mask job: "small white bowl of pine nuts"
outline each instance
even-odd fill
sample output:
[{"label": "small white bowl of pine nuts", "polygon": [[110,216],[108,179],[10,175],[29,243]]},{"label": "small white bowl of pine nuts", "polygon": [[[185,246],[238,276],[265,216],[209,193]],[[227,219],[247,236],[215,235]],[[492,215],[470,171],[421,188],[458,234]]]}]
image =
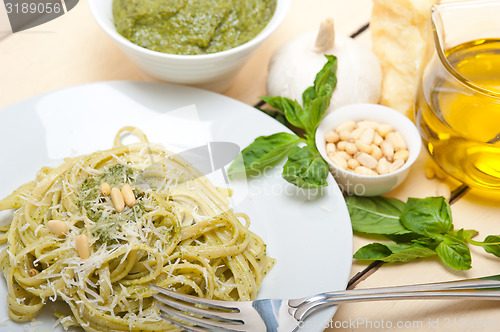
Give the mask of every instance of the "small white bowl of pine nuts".
[{"label": "small white bowl of pine nuts", "polygon": [[353,104],[336,109],[325,117],[317,128],[315,140],[318,149],[323,158],[329,163],[331,171],[341,190],[349,195],[368,196],[374,196],[383,194],[393,189],[403,182],[421,150],[421,140],[419,132],[411,120],[399,112],[388,107],[376,104]]}]

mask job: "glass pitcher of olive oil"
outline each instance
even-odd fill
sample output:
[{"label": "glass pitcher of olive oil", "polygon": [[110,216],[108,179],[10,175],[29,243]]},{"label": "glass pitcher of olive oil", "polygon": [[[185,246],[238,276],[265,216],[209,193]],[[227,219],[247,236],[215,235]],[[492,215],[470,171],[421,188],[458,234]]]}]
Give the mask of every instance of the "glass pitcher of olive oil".
[{"label": "glass pitcher of olive oil", "polygon": [[460,181],[472,187],[484,189],[500,190],[500,0],[486,1],[477,0],[436,5],[432,9],[432,21],[435,45],[434,55],[424,70],[416,102],[416,121],[427,149],[437,164],[448,173]]}]

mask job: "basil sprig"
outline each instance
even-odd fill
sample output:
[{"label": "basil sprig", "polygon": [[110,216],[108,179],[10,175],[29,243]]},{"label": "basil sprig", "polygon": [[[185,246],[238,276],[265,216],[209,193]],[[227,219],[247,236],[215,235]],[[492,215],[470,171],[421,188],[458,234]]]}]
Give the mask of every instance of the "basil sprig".
[{"label": "basil sprig", "polygon": [[263,171],[266,167],[274,165],[285,157],[289,158],[283,168],[282,177],[288,182],[305,189],[319,188],[327,185],[328,165],[321,156],[315,145],[315,132],[318,125],[323,118],[330,103],[331,98],[337,82],[336,74],[337,64],[337,57],[330,55],[326,55],[327,62],[316,76],[313,85],[304,91],[302,97],[302,106],[295,100],[278,96],[274,97],[270,96],[260,98],[283,116],[289,124],[303,132],[303,137],[294,134],[284,133],[278,133],[267,136],[261,136],[256,139],[241,152],[244,167],[235,161],[230,166],[228,170],[229,176],[244,172],[249,175],[255,175]]},{"label": "basil sprig", "polygon": [[472,260],[468,244],[484,247],[485,251],[500,258],[500,235],[488,235],[482,243],[471,239],[478,234],[476,230],[455,230],[452,221],[452,216],[449,204],[443,197],[411,198],[404,202],[394,198],[346,196],[346,201],[350,216],[353,230],[360,233],[382,235],[394,242],[375,243],[369,244],[359,249],[354,255],[356,259],[372,261],[377,260],[385,262],[408,262],[418,258],[428,257],[437,255],[444,264],[456,270],[467,270],[471,268]]}]

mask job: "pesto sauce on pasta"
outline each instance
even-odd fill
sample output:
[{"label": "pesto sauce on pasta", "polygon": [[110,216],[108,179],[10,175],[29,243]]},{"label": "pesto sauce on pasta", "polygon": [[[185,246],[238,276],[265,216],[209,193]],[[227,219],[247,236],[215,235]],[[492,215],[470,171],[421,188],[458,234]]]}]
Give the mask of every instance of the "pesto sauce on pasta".
[{"label": "pesto sauce on pasta", "polygon": [[[225,195],[229,191],[216,188],[201,173],[179,157],[147,141],[144,135],[140,144],[126,146],[119,143],[119,135],[124,131],[138,132],[133,128],[124,128],[118,134],[112,149],[68,159],[56,168],[42,168],[32,182],[22,186],[0,202],[0,210],[17,209],[10,225],[0,228],[0,242],[8,244],[0,254],[0,265],[8,287],[7,301],[10,319],[24,323],[36,317],[48,301],[58,301],[66,304],[67,312],[56,313],[62,327],[78,326],[87,331],[168,331],[176,329],[161,319],[152,297],[154,291],[147,285],[151,283],[180,292],[210,298],[225,300],[250,300],[255,298],[264,276],[275,262],[266,255],[266,247],[261,238],[248,230],[249,220],[247,215],[233,212]],[[110,198],[100,193],[99,186],[104,180],[116,188],[129,183],[137,199],[135,206],[126,206],[122,213],[116,211]],[[82,234],[87,235],[90,254],[89,258],[80,258],[74,241]],[[52,234],[46,223],[52,220],[60,220],[68,224],[68,231],[62,235]]]}]

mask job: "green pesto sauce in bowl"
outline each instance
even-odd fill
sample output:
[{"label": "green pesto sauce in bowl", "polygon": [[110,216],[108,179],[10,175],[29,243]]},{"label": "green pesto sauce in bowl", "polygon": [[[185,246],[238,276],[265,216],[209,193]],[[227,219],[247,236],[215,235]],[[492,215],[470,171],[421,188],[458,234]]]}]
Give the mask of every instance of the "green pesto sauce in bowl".
[{"label": "green pesto sauce in bowl", "polygon": [[118,32],[133,43],[151,50],[172,54],[193,55],[214,53],[230,49],[250,41],[261,32],[270,20],[274,12],[277,0],[113,0],[113,12],[114,22]]}]

